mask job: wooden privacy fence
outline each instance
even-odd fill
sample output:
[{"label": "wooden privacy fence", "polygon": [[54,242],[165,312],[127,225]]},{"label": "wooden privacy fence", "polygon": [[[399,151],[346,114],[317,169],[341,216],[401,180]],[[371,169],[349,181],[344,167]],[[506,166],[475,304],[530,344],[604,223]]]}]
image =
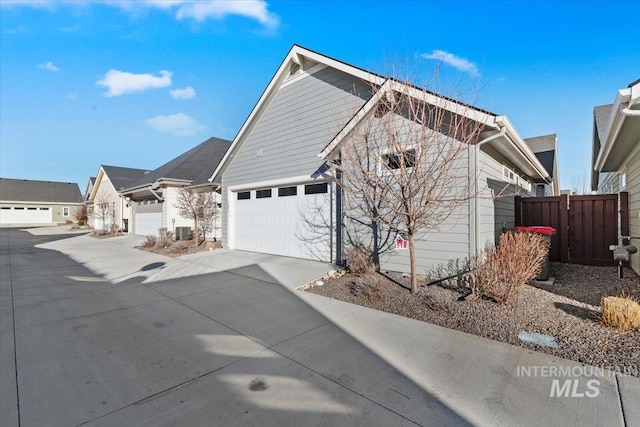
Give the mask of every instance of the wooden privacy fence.
[{"label": "wooden privacy fence", "polygon": [[550,251],[550,261],[592,265],[616,265],[608,246],[618,244],[618,235],[629,235],[628,192],[617,194],[578,196],[563,195],[558,197],[515,198],[515,224],[525,226],[550,226],[556,229],[556,235],[552,237],[552,243]]}]

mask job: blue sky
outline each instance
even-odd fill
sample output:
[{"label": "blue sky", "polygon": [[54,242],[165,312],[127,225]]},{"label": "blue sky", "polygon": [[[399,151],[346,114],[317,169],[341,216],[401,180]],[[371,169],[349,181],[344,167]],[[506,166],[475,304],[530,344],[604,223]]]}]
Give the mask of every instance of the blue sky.
[{"label": "blue sky", "polygon": [[458,82],[477,106],[508,116],[523,137],[558,133],[561,181],[564,188],[589,169],[593,106],[614,102],[616,91],[640,77],[640,50],[634,18],[640,16],[639,1],[537,1],[485,2],[459,1],[207,1],[40,1],[36,2],[0,0],[0,173],[1,177],[77,182],[83,192],[89,176],[95,175],[100,164],[153,169],[212,136],[232,140],[293,43],[361,67],[383,73],[400,63],[414,75],[429,74],[439,63],[443,82]]}]

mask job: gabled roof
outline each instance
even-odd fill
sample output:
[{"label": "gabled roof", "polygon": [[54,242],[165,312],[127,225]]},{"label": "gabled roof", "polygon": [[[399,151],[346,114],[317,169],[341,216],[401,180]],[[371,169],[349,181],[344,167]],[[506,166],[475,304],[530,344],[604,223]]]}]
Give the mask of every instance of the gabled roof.
[{"label": "gabled roof", "polygon": [[220,174],[241,144],[243,139],[251,130],[256,119],[268,104],[270,100],[276,92],[288,74],[290,67],[294,64],[301,65],[305,59],[307,59],[316,63],[328,66],[359,78],[364,81],[374,85],[382,85],[385,79],[378,75],[373,73],[346,63],[294,44],[282,62],[280,66],[272,78],[234,139],[229,149],[221,161],[210,176],[208,181],[212,182],[216,181]]},{"label": "gabled roof", "polygon": [[136,182],[151,171],[148,170],[104,165],[100,165],[117,191],[127,188]]},{"label": "gabled roof", "polygon": [[379,89],[349,121],[337,135],[327,145],[318,156],[324,159],[328,158],[351,133],[365,117],[371,114],[382,97],[391,92],[399,92],[429,104],[475,121],[481,124],[484,128],[483,134],[488,138],[493,138],[488,133],[493,130],[495,136],[504,129],[503,136],[491,143],[499,151],[527,170],[532,176],[538,176],[544,180],[549,180],[551,176],[517,132],[506,116],[498,116],[493,113],[439,95],[393,79],[387,79]]},{"label": "gabled roof", "polygon": [[604,143],[606,139],[606,135],[609,133],[607,128],[612,109],[613,109],[613,104],[603,105],[594,107],[594,121],[600,142]]},{"label": "gabled roof", "polygon": [[537,158],[552,178],[556,176],[558,172],[556,167],[557,149],[557,134],[551,134],[536,137],[526,138],[524,140],[531,149]]},{"label": "gabled roof", "polygon": [[77,183],[56,182],[0,178],[0,200],[4,201],[27,202],[58,203],[68,203],[73,204],[82,202],[82,197]]},{"label": "gabled roof", "polygon": [[136,188],[140,188],[152,185],[156,182],[162,180],[169,180],[182,181],[186,184],[195,186],[203,184],[208,184],[208,179],[227,151],[230,147],[231,141],[218,138],[212,137],[140,178],[124,189],[125,191]]},{"label": "gabled roof", "polygon": [[324,158],[328,157],[353,130],[363,118],[369,114],[377,104],[383,96],[390,92],[403,93],[403,94],[467,118],[478,122],[485,126],[496,128],[496,115],[494,114],[451,99],[393,79],[387,79],[379,89],[361,108],[349,121],[337,135],[325,147],[319,155],[319,157]]}]

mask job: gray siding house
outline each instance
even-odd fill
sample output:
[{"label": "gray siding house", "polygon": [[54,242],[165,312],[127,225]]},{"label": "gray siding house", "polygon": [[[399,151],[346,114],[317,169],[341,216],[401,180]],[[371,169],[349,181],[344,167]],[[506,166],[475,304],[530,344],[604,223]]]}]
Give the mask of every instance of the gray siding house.
[{"label": "gray siding house", "polygon": [[[640,246],[640,80],[638,80],[617,91],[614,103],[610,105],[595,107],[594,112],[594,123],[592,169],[591,187],[601,193],[608,193],[627,192],[629,205],[629,233],[631,237],[631,244]],[[630,266],[640,275],[640,252],[632,255]]]},{"label": "gray siding house", "polygon": [[47,225],[52,225],[69,221],[75,221],[74,215],[76,210],[82,203],[82,197],[77,183],[54,182],[16,179],[0,178],[0,226]]},{"label": "gray siding house", "polygon": [[[343,262],[346,243],[343,206],[344,198],[334,181],[331,160],[339,156],[340,146],[357,126],[376,110],[376,95],[390,83],[380,76],[298,46],[293,46],[242,127],[225,156],[211,176],[209,181],[220,183],[222,196],[222,228],[223,244],[230,248],[339,263]],[[514,225],[513,195],[518,194],[532,195],[537,183],[550,185],[553,179],[507,118],[464,105],[465,112],[480,120],[484,129],[475,144],[469,146],[460,169],[464,180],[473,180],[478,195],[457,214],[455,220],[433,233],[421,236],[418,245],[418,268],[428,268],[440,263],[468,256],[488,244],[493,244],[501,233]],[[385,255],[382,267],[388,270],[409,272],[408,252],[399,250]],[[434,102],[455,105],[455,112],[461,106],[429,92]],[[495,192],[511,195],[503,197]],[[417,96],[428,95],[422,91]]]}]

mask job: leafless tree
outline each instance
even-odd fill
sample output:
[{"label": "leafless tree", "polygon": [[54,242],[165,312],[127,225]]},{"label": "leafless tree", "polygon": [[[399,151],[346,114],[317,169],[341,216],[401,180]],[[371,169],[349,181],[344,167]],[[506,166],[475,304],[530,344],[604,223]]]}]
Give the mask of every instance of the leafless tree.
[{"label": "leafless tree", "polygon": [[435,231],[447,222],[461,215],[461,208],[469,201],[471,190],[467,167],[469,145],[477,140],[482,128],[481,124],[463,113],[471,110],[459,102],[449,101],[445,110],[442,98],[435,98],[431,93],[411,85],[408,81],[402,82],[390,79],[377,92],[377,103],[342,143],[338,168],[342,176],[339,182],[345,193],[347,208],[374,224],[377,229],[388,230],[408,240],[411,277],[411,294],[418,293],[416,265],[416,236]]},{"label": "leafless tree", "polygon": [[82,205],[78,206],[74,212],[74,217],[78,223],[83,225],[87,224],[89,216],[89,208],[87,204],[83,203]]},{"label": "leafless tree", "polygon": [[582,175],[573,177],[571,183],[571,195],[587,195],[591,194],[590,179],[586,171],[584,171]]},{"label": "leafless tree", "polygon": [[105,191],[100,191],[96,197],[94,201],[92,214],[95,220],[98,220],[104,232],[108,232],[108,223],[115,218],[114,206],[113,202],[109,196]]},{"label": "leafless tree", "polygon": [[206,237],[206,233],[212,230],[214,220],[217,214],[217,205],[212,192],[202,192],[192,191],[181,187],[178,191],[177,200],[173,207],[178,208],[178,213],[184,218],[193,220],[194,224],[193,235],[194,233],[195,246],[199,245],[199,236],[201,232],[204,240]]}]

